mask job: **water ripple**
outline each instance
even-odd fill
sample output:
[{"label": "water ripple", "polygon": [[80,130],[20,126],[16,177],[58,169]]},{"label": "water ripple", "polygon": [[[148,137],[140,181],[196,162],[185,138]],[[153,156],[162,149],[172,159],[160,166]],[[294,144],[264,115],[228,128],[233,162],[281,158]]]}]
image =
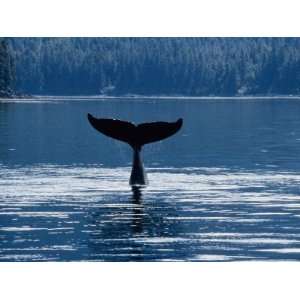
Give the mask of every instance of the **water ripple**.
[{"label": "water ripple", "polygon": [[0,212],[0,261],[88,260],[112,261],[208,261],[300,259],[300,188],[300,174],[289,172],[234,170],[222,168],[150,168],[148,173],[151,184],[147,189],[131,191],[128,182],[130,168],[105,168],[100,165],[84,166],[69,165],[63,166],[46,164],[27,167],[7,167],[0,164],[0,187],[1,191]]}]

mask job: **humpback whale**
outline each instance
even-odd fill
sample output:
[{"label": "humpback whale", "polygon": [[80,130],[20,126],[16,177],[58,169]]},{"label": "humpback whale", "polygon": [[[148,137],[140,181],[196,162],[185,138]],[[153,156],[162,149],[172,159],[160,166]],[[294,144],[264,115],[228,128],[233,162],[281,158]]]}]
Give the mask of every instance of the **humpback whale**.
[{"label": "humpback whale", "polygon": [[131,174],[129,182],[130,186],[143,186],[148,184],[148,181],[141,157],[141,150],[144,145],[165,139],[173,135],[181,129],[183,122],[181,118],[174,122],[161,122],[143,123],[136,125],[133,123],[116,119],[95,118],[90,114],[88,114],[88,119],[91,125],[98,131],[107,136],[129,144],[133,150],[133,162]]}]

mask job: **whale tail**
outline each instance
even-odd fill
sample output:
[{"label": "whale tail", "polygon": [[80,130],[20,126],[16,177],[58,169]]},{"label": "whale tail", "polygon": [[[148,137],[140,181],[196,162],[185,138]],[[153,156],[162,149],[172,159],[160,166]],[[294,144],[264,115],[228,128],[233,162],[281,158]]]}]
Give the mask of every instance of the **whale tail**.
[{"label": "whale tail", "polygon": [[140,148],[146,144],[156,142],[162,140],[171,136],[180,130],[183,120],[179,119],[175,122],[171,123],[167,122],[162,122],[144,123],[137,125],[130,122],[113,119],[99,119],[95,118],[90,114],[88,114],[88,119],[91,125],[97,130],[103,134],[112,138],[128,143],[133,149]]},{"label": "whale tail", "polygon": [[137,125],[130,122],[114,119],[99,119],[94,117],[90,114],[88,114],[88,119],[90,123],[96,130],[109,137],[128,143],[134,149],[133,166],[130,179],[130,185],[145,185],[148,183],[146,174],[140,156],[140,151],[145,144],[156,142],[167,138],[179,131],[184,121],[180,118],[175,122],[160,122],[144,123]]}]

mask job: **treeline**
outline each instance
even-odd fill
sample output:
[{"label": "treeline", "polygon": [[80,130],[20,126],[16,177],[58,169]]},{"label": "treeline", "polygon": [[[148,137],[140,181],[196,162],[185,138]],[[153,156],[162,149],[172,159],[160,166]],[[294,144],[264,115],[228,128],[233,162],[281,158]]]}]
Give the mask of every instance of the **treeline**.
[{"label": "treeline", "polygon": [[0,97],[10,97],[14,94],[13,92],[13,88],[15,76],[15,73],[13,61],[11,54],[11,50],[9,49],[8,42],[6,38],[0,38]]},{"label": "treeline", "polygon": [[10,42],[16,66],[16,87],[25,93],[42,94],[66,94],[70,95],[95,94],[113,94],[118,95],[129,94],[160,95],[197,95],[202,96],[211,95],[286,94],[300,94],[300,38],[294,38],[11,38]]}]

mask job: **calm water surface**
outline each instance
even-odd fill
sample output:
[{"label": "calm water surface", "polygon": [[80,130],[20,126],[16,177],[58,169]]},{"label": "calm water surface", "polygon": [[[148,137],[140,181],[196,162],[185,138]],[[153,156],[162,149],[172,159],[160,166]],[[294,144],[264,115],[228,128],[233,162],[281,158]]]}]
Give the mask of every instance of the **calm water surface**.
[{"label": "calm water surface", "polygon": [[[1,101],[0,107],[0,261],[65,261],[76,260],[93,261],[171,261],[292,260],[300,260],[300,99],[229,99],[225,100],[153,99],[81,99],[73,100],[52,98],[35,101]],[[142,152],[150,183],[145,190],[132,190],[128,184],[132,155],[130,146],[100,135],[88,123],[85,115],[89,112],[99,117],[111,117],[140,122],[160,120],[174,121],[180,117],[184,119],[183,129],[176,135],[164,141],[146,146]]]}]

